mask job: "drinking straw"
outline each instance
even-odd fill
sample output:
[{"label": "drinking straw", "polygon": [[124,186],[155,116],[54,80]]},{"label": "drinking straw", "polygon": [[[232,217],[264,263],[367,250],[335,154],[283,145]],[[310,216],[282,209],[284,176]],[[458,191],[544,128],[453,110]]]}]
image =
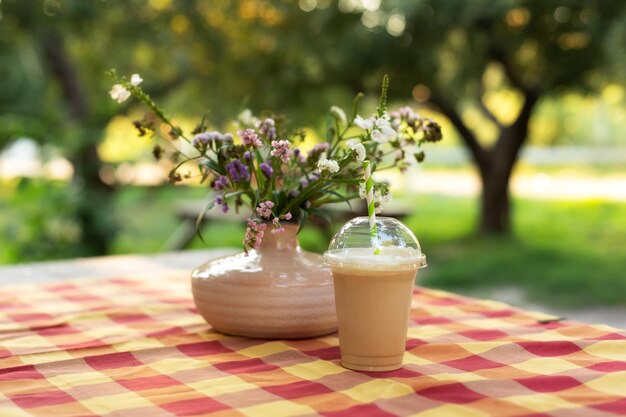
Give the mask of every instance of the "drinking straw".
[{"label": "drinking straw", "polygon": [[373,182],[371,174],[371,168],[369,160],[364,160],[363,162],[366,198],[370,228],[370,234],[372,242],[372,246],[375,248],[374,253],[376,255],[380,254],[380,250],[377,243],[377,233],[376,220],[375,207],[373,195]]}]

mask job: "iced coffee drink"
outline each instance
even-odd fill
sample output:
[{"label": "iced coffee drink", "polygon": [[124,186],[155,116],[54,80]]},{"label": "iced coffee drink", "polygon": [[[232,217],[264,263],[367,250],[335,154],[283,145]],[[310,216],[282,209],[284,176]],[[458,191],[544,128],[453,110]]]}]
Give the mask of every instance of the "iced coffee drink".
[{"label": "iced coffee drink", "polygon": [[[425,259],[412,232],[396,219],[377,218],[378,234],[376,242],[372,243],[367,218],[356,218],[344,226],[334,237],[328,250],[324,255],[324,260],[332,269],[334,280],[342,365],[350,369],[368,371],[387,371],[401,368],[405,347],[413,285],[418,269],[425,265]],[[371,244],[379,245],[379,254],[375,254]]]}]

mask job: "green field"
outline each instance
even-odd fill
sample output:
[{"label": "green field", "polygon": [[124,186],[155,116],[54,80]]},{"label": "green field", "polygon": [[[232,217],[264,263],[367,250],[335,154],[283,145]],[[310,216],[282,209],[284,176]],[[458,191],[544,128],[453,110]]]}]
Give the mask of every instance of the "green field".
[{"label": "green field", "polygon": [[[475,199],[430,195],[414,196],[416,210],[404,220],[416,233],[428,258],[429,267],[420,274],[420,283],[426,286],[473,293],[483,288],[514,287],[524,289],[530,300],[572,307],[583,307],[595,305],[626,305],[626,211],[623,203],[599,201],[570,202],[539,200],[515,200],[513,217],[515,233],[509,238],[482,238],[475,235],[474,226],[478,208]],[[10,197],[6,187],[0,195],[0,229],[6,232],[0,250],[0,263],[77,256],[72,243],[77,233],[67,217],[48,218],[41,202],[41,185],[31,185]],[[177,206],[188,200],[197,201],[203,197],[203,190],[198,188],[174,189],[168,186],[154,188],[126,187],[118,193],[115,212],[120,229],[112,253],[152,253],[166,249],[166,241],[180,226],[175,214]],[[241,247],[243,224],[230,222],[213,222],[203,229],[207,244],[196,238],[191,244],[192,248],[223,246]],[[310,250],[322,252],[327,244],[327,238],[317,229],[308,226],[300,235],[302,246]],[[49,206],[62,211],[68,197],[48,186],[44,194]],[[36,238],[41,229],[47,230],[43,237]]]},{"label": "green field", "polygon": [[[474,227],[478,207],[475,199],[428,195],[415,196],[417,209],[405,221],[417,235],[428,258],[429,266],[421,275],[422,285],[460,291],[470,291],[481,287],[512,286],[524,288],[531,299],[541,302],[577,307],[596,305],[626,305],[626,212],[624,204],[599,201],[570,202],[530,200],[516,200],[514,206],[514,235],[507,238],[483,238],[475,236]],[[125,228],[119,238],[115,249],[117,253],[158,251],[178,225],[172,214],[181,194],[167,190],[135,189],[124,192],[119,202]],[[240,247],[244,227],[235,223],[215,223],[204,228],[204,235],[210,237],[206,244],[196,239],[190,247],[196,248],[222,246]],[[301,244],[307,249],[320,252],[326,247],[327,241],[323,234],[310,226],[301,233]],[[200,190],[188,190],[189,196],[201,196]]]}]

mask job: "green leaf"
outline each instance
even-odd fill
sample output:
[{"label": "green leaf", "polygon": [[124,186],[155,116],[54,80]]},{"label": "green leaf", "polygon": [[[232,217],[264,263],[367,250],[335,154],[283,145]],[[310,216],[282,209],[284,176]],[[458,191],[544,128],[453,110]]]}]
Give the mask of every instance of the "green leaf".
[{"label": "green leaf", "polygon": [[326,194],[327,193],[331,194],[337,197],[343,202],[347,203],[350,208],[351,209],[352,209],[351,202],[350,204],[350,199],[345,196],[338,193],[334,191],[330,190],[326,190]]},{"label": "green leaf", "polygon": [[377,111],[379,117],[381,116],[386,112],[387,108],[387,95],[389,84],[389,77],[386,73],[383,77],[381,89],[381,93],[378,106]]},{"label": "green leaf", "polygon": [[224,195],[224,199],[229,199],[233,197],[235,197],[244,193],[244,191],[233,191],[235,192],[231,192]]},{"label": "green leaf", "polygon": [[355,96],[355,97],[353,101],[353,114],[351,120],[350,122],[349,120],[349,124],[351,124],[358,114],[358,108],[360,100],[364,97],[364,94],[360,92]]},{"label": "green leaf", "polygon": [[303,229],[305,224],[308,217],[308,212],[305,210],[299,207],[298,206],[300,221],[299,219],[299,224],[298,235]]},{"label": "green leaf", "polygon": [[215,200],[211,199],[203,208],[199,214],[196,221],[196,233],[202,242],[205,243],[201,230],[201,225],[204,218],[204,217],[209,210],[213,208],[215,204]]},{"label": "green leaf", "polygon": [[226,173],[225,167],[219,164],[211,159],[206,160],[201,163],[213,171],[222,175],[225,175]]},{"label": "green leaf", "polygon": [[203,184],[207,179],[211,173],[211,172],[212,171],[202,164],[199,164],[198,167],[201,175],[200,184]]},{"label": "green leaf", "polygon": [[327,116],[326,119],[326,140],[328,143],[332,143],[333,139],[337,133],[335,127],[335,119],[331,116]]},{"label": "green leaf", "polygon": [[310,210],[311,214],[322,218],[329,224],[331,224],[332,223],[332,219],[328,211],[320,208],[311,208]]},{"label": "green leaf", "polygon": [[330,179],[329,182],[341,184],[348,184],[357,185],[361,183],[362,181],[362,179],[340,179],[332,178],[334,179]]}]

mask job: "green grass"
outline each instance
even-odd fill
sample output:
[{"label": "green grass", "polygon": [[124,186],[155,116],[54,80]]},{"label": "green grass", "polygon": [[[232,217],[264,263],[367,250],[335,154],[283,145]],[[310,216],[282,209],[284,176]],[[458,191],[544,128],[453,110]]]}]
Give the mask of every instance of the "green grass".
[{"label": "green grass", "polygon": [[[405,221],[418,237],[428,258],[429,267],[420,273],[420,283],[426,286],[464,292],[485,288],[514,286],[524,289],[531,300],[574,307],[598,305],[626,305],[626,212],[624,204],[599,201],[571,202],[528,200],[516,200],[514,206],[514,235],[504,238],[486,238],[475,235],[475,220],[478,215],[477,201],[473,199],[430,195],[415,197],[416,209]],[[201,198],[202,190],[147,190],[137,189],[124,191],[119,201],[125,227],[117,242],[116,252],[149,252],[159,250],[178,225],[172,211],[184,193],[184,198]],[[244,225],[227,222],[213,222],[204,229],[205,243],[196,238],[191,244],[192,248],[228,246],[241,247]],[[319,230],[309,227],[300,232],[301,245],[308,250],[320,252],[326,248],[327,240]]]},{"label": "green grass", "polygon": [[454,290],[461,290],[500,286],[515,286],[526,290],[529,298],[542,302],[574,307],[597,305],[626,305],[626,248],[626,212],[623,204],[596,201],[572,202],[517,200],[514,209],[514,235],[506,238],[486,238],[473,235],[473,225],[477,208],[466,199],[435,197],[421,197],[421,207],[406,222],[420,237],[424,252],[428,255],[430,267],[423,271],[422,285]]},{"label": "green grass", "polygon": [[[415,210],[405,221],[418,237],[428,258],[429,267],[420,272],[420,283],[426,286],[470,293],[496,287],[517,287],[523,289],[531,300],[574,307],[598,305],[626,305],[626,208],[624,203],[597,201],[570,202],[531,200],[515,200],[513,211],[514,235],[504,238],[483,238],[474,234],[475,219],[479,216],[476,199],[428,195],[415,196]],[[162,187],[153,188],[128,187],[119,190],[116,202],[116,215],[121,229],[112,249],[113,253],[151,253],[163,250],[168,239],[180,225],[175,215],[176,208],[183,200],[201,200],[204,195],[204,189]],[[0,262],[9,263],[30,260],[72,256],[72,235],[67,235],[71,223],[54,228],[42,212],[29,213],[28,207],[44,207],[39,204],[41,191],[37,188],[34,197],[22,191],[18,200],[5,189],[0,194],[0,227],[14,234],[0,244]],[[241,223],[214,221],[204,228],[205,244],[196,238],[190,248],[229,247],[240,248],[244,229]],[[300,242],[305,249],[322,252],[329,243],[323,233],[311,226],[300,233]],[[39,244],[30,237],[38,226],[49,230],[50,239],[63,230],[64,245]],[[43,196],[49,202],[58,196],[48,188]],[[21,250],[16,252],[13,245],[21,241]],[[27,260],[24,254],[36,254]],[[54,253],[49,251],[61,247]]]}]

